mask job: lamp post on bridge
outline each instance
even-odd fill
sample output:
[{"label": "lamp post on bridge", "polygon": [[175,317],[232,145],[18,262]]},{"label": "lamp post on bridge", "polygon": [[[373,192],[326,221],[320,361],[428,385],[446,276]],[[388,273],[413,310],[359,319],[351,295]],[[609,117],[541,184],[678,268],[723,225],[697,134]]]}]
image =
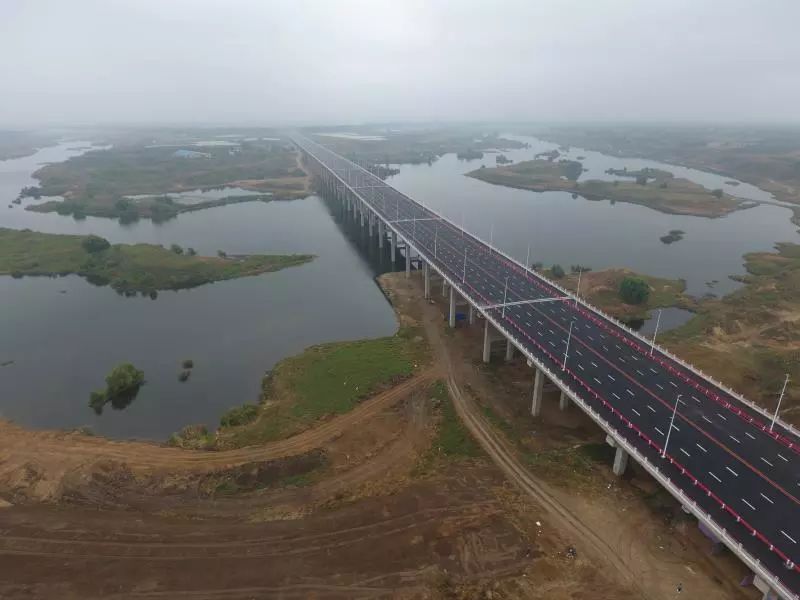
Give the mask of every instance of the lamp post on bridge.
[{"label": "lamp post on bridge", "polygon": [[770,428],[770,432],[772,432],[773,428],[778,416],[781,404],[789,379],[789,375],[787,372],[785,379],[782,390],[779,397],[777,406],[771,422]]},{"label": "lamp post on bridge", "polygon": [[466,275],[467,257],[467,248],[465,245],[464,252],[464,262],[463,267],[462,284],[464,284],[466,279]]},{"label": "lamp post on bridge", "polygon": [[652,357],[655,342],[659,327],[662,310],[663,309],[659,309],[656,325],[653,337],[651,343],[650,353],[649,353]]},{"label": "lamp post on bridge", "polygon": [[669,443],[670,437],[674,422],[679,402],[682,395],[678,393],[675,403],[666,437],[665,444],[661,456],[662,459],[666,457],[667,448]]},{"label": "lamp post on bridge", "polygon": [[503,301],[503,305],[501,313],[501,318],[504,318],[506,305],[507,295],[508,285],[508,281],[509,277],[507,276],[505,279],[505,283]]},{"label": "lamp post on bridge", "polygon": [[562,370],[565,370],[568,356],[569,347],[571,339],[571,334],[574,322],[574,318],[570,323],[566,345],[563,363],[562,366]]},{"label": "lamp post on bridge", "polygon": [[578,274],[578,279],[576,289],[575,300],[575,304],[574,304],[577,308],[578,299],[580,291],[580,287],[581,277],[583,269],[579,267]]},{"label": "lamp post on bridge", "polygon": [[525,266],[526,270],[530,268],[530,254],[531,246],[529,242],[528,244],[526,258]]}]

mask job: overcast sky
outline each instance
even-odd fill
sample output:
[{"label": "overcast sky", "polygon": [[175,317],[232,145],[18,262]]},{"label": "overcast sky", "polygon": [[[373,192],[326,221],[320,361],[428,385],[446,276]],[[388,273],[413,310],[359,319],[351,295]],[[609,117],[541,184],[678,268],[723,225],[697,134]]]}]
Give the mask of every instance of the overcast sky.
[{"label": "overcast sky", "polygon": [[557,120],[800,121],[800,0],[501,0],[497,1],[367,0],[0,0],[0,126],[25,126],[42,123],[181,122],[282,124],[425,120]]}]

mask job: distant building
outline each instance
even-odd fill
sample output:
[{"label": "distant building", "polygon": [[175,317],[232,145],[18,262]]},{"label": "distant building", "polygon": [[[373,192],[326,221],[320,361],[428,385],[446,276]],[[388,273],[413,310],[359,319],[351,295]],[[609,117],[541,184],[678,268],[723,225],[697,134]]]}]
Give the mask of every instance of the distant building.
[{"label": "distant building", "polygon": [[192,159],[201,158],[211,158],[211,154],[207,153],[183,149],[179,149],[174,152],[173,156],[177,158],[188,158]]}]

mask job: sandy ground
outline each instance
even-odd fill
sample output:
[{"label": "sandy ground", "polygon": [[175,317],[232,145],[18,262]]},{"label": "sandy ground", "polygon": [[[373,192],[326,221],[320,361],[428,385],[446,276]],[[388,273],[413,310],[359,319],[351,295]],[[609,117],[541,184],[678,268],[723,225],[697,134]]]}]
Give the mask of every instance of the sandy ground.
[{"label": "sandy ground", "polygon": [[[664,599],[676,597],[675,582],[683,582],[687,598],[751,598],[734,584],[742,567],[730,556],[714,557],[694,528],[652,512],[636,489],[647,485],[640,475],[620,483],[601,465],[596,478],[576,488],[546,480],[523,466],[508,441],[487,423],[478,403],[489,400],[516,419],[525,417],[530,375],[523,363],[509,365],[493,375],[479,367],[478,327],[443,336],[442,306],[422,302],[419,279],[393,275],[383,281],[403,319],[423,321],[436,355],[435,367],[389,391],[364,401],[357,409],[285,441],[235,451],[195,452],[142,443],[117,442],[76,434],[25,431],[7,422],[0,425],[0,598],[433,598]],[[440,460],[423,476],[414,471],[422,455],[429,450],[437,418],[427,390],[434,377],[447,379],[459,414],[487,452],[486,457],[455,462]],[[540,422],[529,424],[540,447],[596,437],[592,424],[575,409],[563,414],[549,401]],[[324,457],[322,470],[306,485],[281,485],[274,473],[289,474],[310,458]],[[258,483],[251,490],[229,495],[217,494],[215,484],[228,476]],[[575,558],[567,555],[569,545],[578,550]]]}]

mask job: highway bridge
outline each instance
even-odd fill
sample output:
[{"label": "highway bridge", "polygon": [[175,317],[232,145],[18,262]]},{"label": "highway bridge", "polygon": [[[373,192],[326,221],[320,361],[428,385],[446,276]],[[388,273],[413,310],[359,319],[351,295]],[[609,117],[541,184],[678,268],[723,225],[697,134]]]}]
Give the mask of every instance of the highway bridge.
[{"label": "highway bridge", "polygon": [[538,416],[544,379],[550,379],[561,391],[562,406],[570,402],[580,407],[606,432],[608,442],[617,449],[613,470],[620,475],[630,457],[649,473],[704,525],[704,529],[734,552],[752,570],[765,597],[800,598],[800,442],[797,430],[779,420],[772,424],[772,415],[645,339],[566,290],[428,208],[401,193],[365,169],[299,133],[291,137],[302,152],[307,165],[323,183],[326,191],[342,201],[372,231],[377,230],[378,244],[391,243],[393,261],[401,244],[405,250],[407,270],[415,254],[425,272],[425,294],[430,295],[430,274],[439,274],[450,293],[450,325],[454,327],[457,303],[468,303],[471,324],[478,313],[484,320],[484,360],[488,360],[492,339],[506,339],[508,356],[518,350],[535,370],[531,414]]}]

